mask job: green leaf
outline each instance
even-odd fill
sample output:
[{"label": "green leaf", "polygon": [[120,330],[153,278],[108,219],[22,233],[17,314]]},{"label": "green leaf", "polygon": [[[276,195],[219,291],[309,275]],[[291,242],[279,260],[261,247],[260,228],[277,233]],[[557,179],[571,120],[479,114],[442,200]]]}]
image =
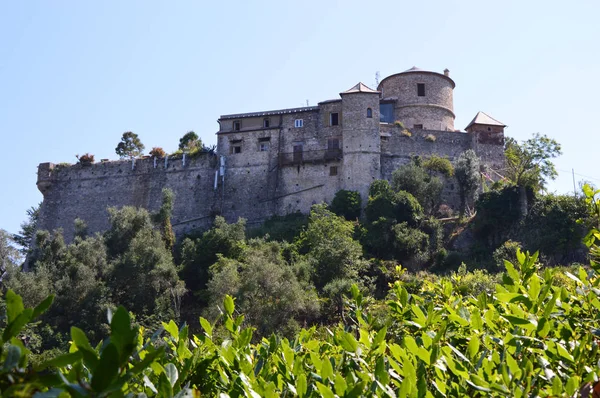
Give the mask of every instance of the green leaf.
[{"label": "green leaf", "polygon": [[528,330],[536,330],[537,326],[533,324],[530,320],[515,316],[509,315],[505,315],[501,316],[503,317],[512,324],[516,326],[519,326]]},{"label": "green leaf", "polygon": [[321,371],[320,376],[321,376],[323,380],[330,379],[332,379],[334,372],[333,374],[333,369],[330,360],[327,358],[325,358],[322,363]]},{"label": "green leaf", "polygon": [[418,305],[412,305],[411,307],[412,311],[416,317],[416,322],[422,326],[420,327],[424,327],[427,323],[427,318],[421,309]]},{"label": "green leaf", "polygon": [[179,375],[178,371],[174,364],[168,362],[165,366],[165,373],[172,387],[174,387],[176,382],[177,382]]},{"label": "green leaf", "polygon": [[213,329],[209,321],[202,317],[200,317],[200,323],[203,329],[208,337],[212,337],[212,331]]},{"label": "green leaf", "polygon": [[387,332],[387,327],[384,327],[378,331],[373,341],[372,345],[375,350],[381,343],[385,341],[385,337]]},{"label": "green leaf", "polygon": [[71,337],[73,342],[79,351],[81,351],[85,364],[93,371],[98,364],[98,358],[97,354],[90,344],[85,334],[82,330],[78,328],[73,326],[71,329]]},{"label": "green leaf", "polygon": [[407,304],[409,299],[409,295],[407,290],[403,287],[401,287],[400,290],[400,295],[399,300],[403,307],[406,307]]},{"label": "green leaf", "polygon": [[117,376],[119,369],[119,355],[118,350],[113,343],[109,343],[102,352],[99,362],[95,369],[92,377],[91,386],[94,391],[101,392],[105,390]]},{"label": "green leaf", "polygon": [[304,397],[307,391],[307,381],[306,376],[303,372],[297,377],[296,382],[296,391],[298,395],[300,398]]},{"label": "green leaf", "polygon": [[339,334],[341,334],[340,339],[340,343],[343,349],[350,352],[356,352],[357,346],[358,348],[358,343],[352,334],[343,331]]},{"label": "green leaf", "polygon": [[9,324],[12,322],[23,312],[24,308],[21,296],[18,295],[10,289],[6,293],[5,297],[6,305],[6,310],[8,319],[7,323]]},{"label": "green leaf", "polygon": [[40,371],[49,368],[60,368],[64,367],[68,365],[72,365],[77,361],[81,360],[82,356],[81,350],[76,352],[60,355],[54,358],[44,362],[38,366],[36,370]]},{"label": "green leaf", "polygon": [[50,295],[35,307],[33,311],[32,318],[33,319],[37,318],[39,316],[45,312],[46,312],[53,302],[54,298],[54,295]]},{"label": "green leaf", "polygon": [[316,381],[317,388],[322,397],[327,398],[335,398],[335,395],[329,387],[324,385],[324,384],[317,382]]},{"label": "green leaf", "polygon": [[120,362],[121,364],[125,363],[133,352],[137,343],[137,331],[135,328],[131,328],[131,322],[129,314],[124,307],[119,306],[112,316],[111,323],[111,340],[115,345],[120,355]]},{"label": "green leaf", "polygon": [[17,346],[10,344],[6,351],[6,358],[3,365],[3,371],[9,371],[17,367],[21,358],[21,349]]},{"label": "green leaf", "polygon": [[475,358],[479,351],[480,346],[480,342],[478,337],[474,335],[472,335],[469,342],[467,346],[467,351],[469,355],[469,356],[472,360]]},{"label": "green leaf", "polygon": [[338,373],[337,374],[336,372],[334,385],[336,394],[341,397],[342,396],[343,396],[347,388],[347,384],[345,379]]},{"label": "green leaf", "polygon": [[130,370],[130,373],[137,374],[143,371],[152,363],[158,358],[164,354],[165,348],[164,346],[154,351],[150,352],[146,354],[143,360],[135,364]]},{"label": "green leaf", "polygon": [[173,339],[177,342],[179,337],[179,329],[177,325],[173,320],[170,320],[169,323],[162,322],[162,325],[166,331],[170,334]]},{"label": "green leaf", "polygon": [[547,336],[551,329],[551,323],[544,317],[543,317],[539,319],[537,329],[536,329],[538,336],[544,338]]},{"label": "green leaf", "polygon": [[556,343],[557,351],[560,356],[570,362],[573,362],[574,360],[573,356],[569,353],[561,343]]},{"label": "green leaf", "polygon": [[224,299],[224,306],[226,313],[230,316],[233,314],[235,306],[234,305],[234,301],[232,297],[228,295],[226,295]]},{"label": "green leaf", "polygon": [[569,396],[573,396],[574,394],[578,389],[579,383],[580,385],[579,377],[575,376],[571,376],[568,380],[566,385],[565,388]]},{"label": "green leaf", "polygon": [[173,397],[173,390],[169,380],[168,379],[165,373],[161,373],[159,377],[158,386],[158,394],[156,394],[162,398],[167,397],[165,398],[169,398]]},{"label": "green leaf", "polygon": [[558,376],[557,376],[553,378],[552,383],[552,392],[554,396],[559,397],[557,396],[562,396],[563,388],[562,382]]},{"label": "green leaf", "polygon": [[[22,329],[31,319],[31,317],[34,309],[28,308],[21,311],[13,320],[9,322],[3,333],[2,338],[4,342],[8,342],[12,338],[18,335]],[[18,304],[12,304],[15,305],[18,307]]]},{"label": "green leaf", "polygon": [[88,339],[84,332],[80,329],[74,326],[72,327],[71,328],[71,336],[72,340],[79,349],[83,349],[91,351],[94,351],[90,344]]},{"label": "green leaf", "polygon": [[508,275],[515,283],[518,283],[521,279],[519,274],[515,269],[514,265],[509,261],[508,260],[504,260],[504,264]]}]

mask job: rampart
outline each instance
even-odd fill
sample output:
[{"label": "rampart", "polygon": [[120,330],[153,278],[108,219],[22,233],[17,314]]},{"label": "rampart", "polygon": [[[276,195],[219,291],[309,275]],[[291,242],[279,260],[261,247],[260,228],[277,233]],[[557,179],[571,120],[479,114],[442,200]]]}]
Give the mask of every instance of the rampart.
[{"label": "rampart", "polygon": [[215,155],[205,154],[193,159],[174,158],[159,159],[155,162],[153,158],[120,161],[104,162],[88,165],[79,164],[66,166],[44,163],[40,164],[38,170],[38,187],[45,197],[40,210],[39,228],[50,230],[62,228],[66,241],[73,239],[73,222],[78,217],[86,222],[90,232],[105,231],[109,226],[107,208],[129,205],[143,207],[155,212],[161,205],[163,188],[170,188],[176,193],[172,221],[176,234],[180,235],[192,229],[205,227],[212,222],[211,216],[215,211],[215,199],[218,193],[214,189],[214,176],[218,160]]}]

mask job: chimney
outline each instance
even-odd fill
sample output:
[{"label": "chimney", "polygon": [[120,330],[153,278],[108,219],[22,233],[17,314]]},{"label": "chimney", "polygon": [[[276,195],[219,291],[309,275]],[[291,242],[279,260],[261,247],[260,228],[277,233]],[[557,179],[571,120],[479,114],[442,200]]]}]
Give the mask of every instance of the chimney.
[{"label": "chimney", "polygon": [[444,75],[449,77],[449,71],[450,73],[449,69],[445,68],[447,69],[444,69]]}]

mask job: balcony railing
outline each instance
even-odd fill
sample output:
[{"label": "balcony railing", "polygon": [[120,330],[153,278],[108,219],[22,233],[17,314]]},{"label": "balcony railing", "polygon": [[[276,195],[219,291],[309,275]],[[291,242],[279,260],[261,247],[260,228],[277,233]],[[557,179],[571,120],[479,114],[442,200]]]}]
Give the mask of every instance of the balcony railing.
[{"label": "balcony railing", "polygon": [[342,160],[343,154],[341,149],[332,149],[328,150],[299,151],[279,154],[279,167],[306,164],[308,163],[315,164]]}]

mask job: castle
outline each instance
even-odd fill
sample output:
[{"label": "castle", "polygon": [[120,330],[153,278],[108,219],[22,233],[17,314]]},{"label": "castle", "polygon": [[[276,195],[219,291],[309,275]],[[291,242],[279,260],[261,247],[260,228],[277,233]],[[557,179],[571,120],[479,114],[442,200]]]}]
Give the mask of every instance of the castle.
[{"label": "castle", "polygon": [[[39,164],[37,185],[44,197],[40,211],[39,228],[51,230],[62,227],[67,242],[73,238],[75,218],[82,218],[91,232],[108,229],[107,207],[130,205],[156,210],[160,206],[162,188],[169,187],[176,193],[172,223],[178,237],[191,230],[208,227],[215,215],[220,214],[231,222],[243,216],[250,225],[259,223],[273,215],[282,215],[298,211],[307,213],[313,204],[323,202],[330,203],[337,191],[342,189],[358,191],[366,204],[369,185],[376,179],[390,179],[393,171],[415,156],[429,156],[433,154],[455,160],[464,150],[473,149],[489,169],[501,169],[504,164],[504,125],[480,111],[463,132],[454,129],[453,91],[455,84],[446,69],[443,74],[414,68],[386,77],[374,91],[361,82],[341,93],[339,98],[320,102],[317,106],[238,114],[222,115],[219,119],[216,153],[206,153],[193,157],[182,155],[159,159],[148,157],[133,160],[109,161],[88,165],[79,164],[67,166],[45,163]],[[459,191],[452,180],[445,182],[443,195],[448,203],[456,203]]]}]

